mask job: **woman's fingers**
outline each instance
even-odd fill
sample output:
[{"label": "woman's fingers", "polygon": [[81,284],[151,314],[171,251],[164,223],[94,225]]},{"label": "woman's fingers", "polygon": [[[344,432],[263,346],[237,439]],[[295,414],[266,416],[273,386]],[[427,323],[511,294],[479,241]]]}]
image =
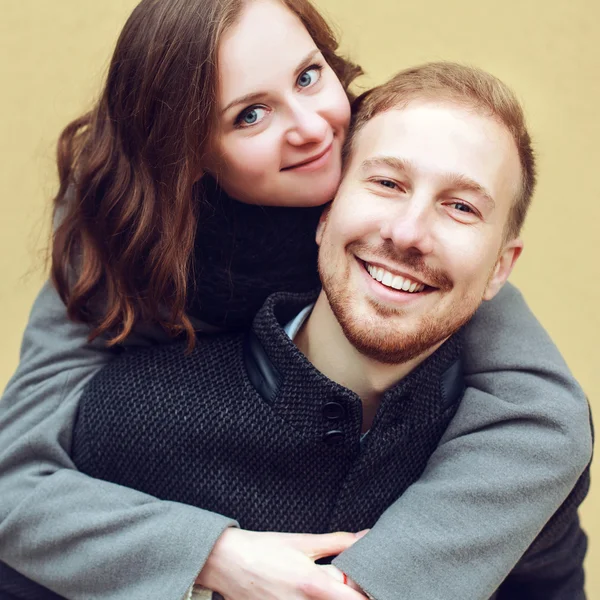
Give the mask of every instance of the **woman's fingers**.
[{"label": "woman's fingers", "polygon": [[320,569],[327,574],[332,577],[337,581],[344,584],[346,583],[347,578],[343,572],[333,565],[319,565]]},{"label": "woman's fingers", "polygon": [[[312,595],[308,594],[305,596],[306,600],[368,600],[362,591],[340,581],[335,578],[331,574],[327,574],[328,584],[322,581],[320,582],[318,590],[314,590]],[[326,566],[316,566],[324,576],[324,570]]]},{"label": "woman's fingers", "polygon": [[321,565],[320,568],[322,570],[339,582],[362,594],[364,593],[362,589],[350,578],[343,572],[333,565]]},{"label": "woman's fingers", "polygon": [[215,545],[197,580],[197,584],[219,592],[226,600],[325,600],[365,600],[365,596],[353,587],[343,583],[344,577],[338,570],[328,569],[314,563],[315,558],[338,554],[350,546],[359,538],[352,533],[311,534],[259,533],[230,528],[224,532]]},{"label": "woman's fingers", "polygon": [[337,532],[325,534],[289,534],[289,541],[290,545],[300,551],[313,560],[317,560],[325,557],[338,555],[351,546],[363,536],[363,532],[357,534],[346,532]]}]

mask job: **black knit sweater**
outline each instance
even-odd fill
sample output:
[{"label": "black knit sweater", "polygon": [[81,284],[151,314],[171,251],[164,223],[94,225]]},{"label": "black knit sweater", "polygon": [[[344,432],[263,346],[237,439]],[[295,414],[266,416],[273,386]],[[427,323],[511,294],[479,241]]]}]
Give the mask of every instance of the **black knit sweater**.
[{"label": "black knit sweater", "polygon": [[276,371],[281,375],[281,385],[273,398],[265,399],[252,384],[244,364],[245,336],[240,333],[201,337],[192,355],[185,355],[182,343],[129,352],[105,367],[90,383],[83,394],[74,435],[73,458],[81,472],[149,493],[155,497],[191,504],[235,518],[245,529],[306,532],[355,531],[372,526],[383,512],[418,478],[457,408],[456,395],[449,400],[443,376],[459,359],[459,337],[451,338],[421,366],[385,394],[369,435],[361,441],[361,401],[354,393],[324,377],[306,360],[281,327],[311,300],[307,297],[278,294],[269,299],[254,321],[254,332]]},{"label": "black knit sweater", "polygon": [[317,269],[317,248],[315,234],[322,207],[301,208],[244,204],[230,197],[221,190],[210,176],[205,176],[197,185],[194,191],[199,207],[198,228],[195,241],[193,267],[190,274],[189,314],[203,322],[222,329],[237,330],[250,327],[255,316],[269,295],[278,292],[307,293],[320,285]]}]

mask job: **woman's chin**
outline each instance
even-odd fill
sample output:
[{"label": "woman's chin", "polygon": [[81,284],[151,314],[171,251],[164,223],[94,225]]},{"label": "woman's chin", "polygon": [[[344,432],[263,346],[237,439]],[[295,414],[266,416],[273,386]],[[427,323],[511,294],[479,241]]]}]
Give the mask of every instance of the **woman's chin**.
[{"label": "woman's chin", "polygon": [[286,194],[272,194],[262,197],[255,196],[251,197],[238,197],[230,193],[230,195],[240,202],[247,204],[276,207],[276,206],[294,208],[308,208],[322,206],[332,200],[335,195],[337,189],[337,185],[333,190],[326,190],[326,194],[321,190],[316,190],[312,193],[308,190],[291,190]]},{"label": "woman's chin", "polygon": [[296,189],[287,197],[287,201],[282,197],[281,205],[300,207],[313,207],[322,206],[333,200],[337,192],[340,181],[338,176],[311,189]]},{"label": "woman's chin", "polygon": [[334,194],[329,197],[319,193],[308,196],[291,196],[286,199],[282,198],[277,202],[271,202],[270,206],[283,206],[293,208],[309,208],[323,206],[333,199]]},{"label": "woman's chin", "polygon": [[245,204],[268,206],[276,206],[300,208],[304,207],[308,208],[326,205],[335,197],[340,181],[340,174],[336,172],[326,177],[304,177],[292,183],[288,180],[284,182],[278,182],[274,185],[267,186],[261,191],[257,185],[237,186],[228,186],[227,182],[221,181],[221,187],[229,196]]}]

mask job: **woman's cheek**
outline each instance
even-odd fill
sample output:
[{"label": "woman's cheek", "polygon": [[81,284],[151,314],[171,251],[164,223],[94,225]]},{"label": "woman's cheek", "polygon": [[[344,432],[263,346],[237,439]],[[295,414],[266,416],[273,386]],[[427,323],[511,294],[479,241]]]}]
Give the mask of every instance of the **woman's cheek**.
[{"label": "woman's cheek", "polygon": [[278,147],[269,136],[258,135],[244,140],[242,144],[239,144],[234,160],[242,168],[248,172],[260,173],[262,174],[273,171],[279,171],[281,162]]},{"label": "woman's cheek", "polygon": [[338,82],[338,85],[331,108],[332,118],[330,122],[338,129],[343,130],[345,136],[348,129],[351,117],[351,110],[348,98],[342,86]]}]

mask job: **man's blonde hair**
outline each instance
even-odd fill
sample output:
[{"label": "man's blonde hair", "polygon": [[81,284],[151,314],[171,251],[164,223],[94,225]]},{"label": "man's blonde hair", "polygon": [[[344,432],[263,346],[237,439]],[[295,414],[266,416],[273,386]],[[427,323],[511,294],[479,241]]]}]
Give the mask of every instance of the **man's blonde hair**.
[{"label": "man's blonde hair", "polygon": [[353,106],[353,118],[345,154],[351,154],[353,140],[365,123],[380,113],[388,110],[405,108],[411,101],[422,100],[445,101],[469,107],[499,120],[511,133],[518,151],[522,174],[520,190],[511,208],[505,231],[506,240],[518,236],[530,204],[536,181],[535,158],[521,105],[510,88],[491,74],[479,69],[449,62],[435,62],[403,70],[387,82],[368,91],[357,98]]}]

